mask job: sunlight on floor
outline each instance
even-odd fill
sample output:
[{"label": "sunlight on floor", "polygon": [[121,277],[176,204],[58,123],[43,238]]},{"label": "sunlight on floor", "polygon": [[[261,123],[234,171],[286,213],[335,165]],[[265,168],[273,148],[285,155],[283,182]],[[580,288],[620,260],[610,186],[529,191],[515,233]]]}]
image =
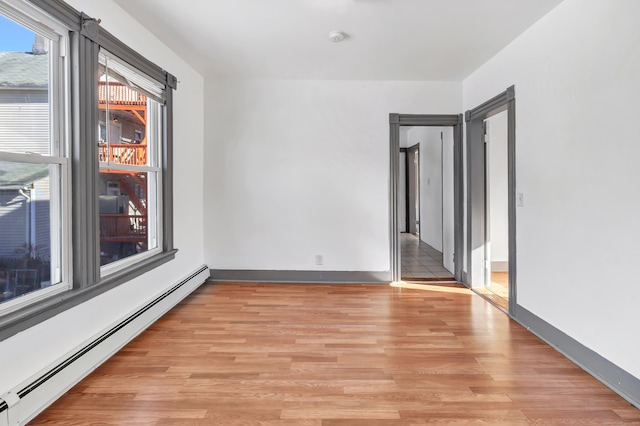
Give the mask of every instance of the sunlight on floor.
[{"label": "sunlight on floor", "polygon": [[466,294],[471,294],[471,291],[464,286],[460,284],[453,282],[449,283],[433,284],[420,284],[411,282],[399,281],[390,283],[390,287],[401,288],[430,291],[447,293]]},{"label": "sunlight on floor", "polygon": [[491,283],[488,287],[476,289],[477,292],[507,311],[509,310],[508,299],[509,295],[508,290],[508,272],[492,272],[491,279]]}]

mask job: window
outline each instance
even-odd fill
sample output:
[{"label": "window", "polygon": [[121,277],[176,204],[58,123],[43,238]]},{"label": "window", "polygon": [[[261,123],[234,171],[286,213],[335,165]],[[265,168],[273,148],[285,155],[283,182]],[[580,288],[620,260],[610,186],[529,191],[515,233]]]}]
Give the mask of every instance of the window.
[{"label": "window", "polygon": [[142,255],[151,255],[161,247],[161,208],[162,179],[161,156],[164,100],[163,95],[164,86],[129,66],[114,55],[102,50],[99,56],[98,101],[100,126],[99,131],[100,135],[98,155],[100,164],[99,195],[100,235],[100,261],[104,275],[129,263],[120,261]]},{"label": "window", "polygon": [[67,62],[63,54],[67,49],[66,30],[35,10],[21,11],[0,3],[0,26],[3,34],[14,34],[13,38],[3,37],[0,43],[0,236],[0,312],[9,312],[50,295],[70,288],[68,237],[69,232],[68,205],[69,168],[66,118],[68,114],[66,74]]},{"label": "window", "polygon": [[99,22],[73,9],[60,0],[3,0],[0,4],[0,340],[125,282],[170,260],[175,256],[172,229],[172,92],[178,82],[173,76],[147,60],[99,26]]}]

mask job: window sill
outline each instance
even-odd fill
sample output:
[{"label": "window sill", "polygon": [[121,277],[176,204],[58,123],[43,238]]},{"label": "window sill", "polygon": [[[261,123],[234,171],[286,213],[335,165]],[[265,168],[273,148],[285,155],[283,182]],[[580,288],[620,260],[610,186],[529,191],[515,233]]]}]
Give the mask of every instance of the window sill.
[{"label": "window sill", "polygon": [[8,314],[0,316],[0,341],[52,317],[109,290],[127,282],[174,259],[177,249],[173,249],[143,260],[128,268],[115,272],[104,278],[100,282],[86,288],[70,290]]}]

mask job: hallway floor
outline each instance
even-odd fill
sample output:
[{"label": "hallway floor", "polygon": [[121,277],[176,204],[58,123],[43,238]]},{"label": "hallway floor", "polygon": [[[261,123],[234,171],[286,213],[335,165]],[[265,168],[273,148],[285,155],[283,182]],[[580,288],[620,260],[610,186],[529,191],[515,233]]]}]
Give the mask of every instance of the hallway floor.
[{"label": "hallway floor", "polygon": [[413,234],[407,233],[401,233],[401,279],[406,280],[453,280],[453,274],[443,267],[443,255],[440,251],[425,243]]}]

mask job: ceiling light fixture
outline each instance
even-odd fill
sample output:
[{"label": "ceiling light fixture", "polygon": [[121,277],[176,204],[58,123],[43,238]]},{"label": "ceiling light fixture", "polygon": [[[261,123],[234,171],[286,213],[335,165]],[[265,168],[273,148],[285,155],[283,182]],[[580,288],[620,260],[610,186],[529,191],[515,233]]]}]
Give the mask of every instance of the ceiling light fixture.
[{"label": "ceiling light fixture", "polygon": [[329,39],[333,42],[339,42],[345,39],[346,35],[344,32],[338,31],[331,31],[328,35]]}]

